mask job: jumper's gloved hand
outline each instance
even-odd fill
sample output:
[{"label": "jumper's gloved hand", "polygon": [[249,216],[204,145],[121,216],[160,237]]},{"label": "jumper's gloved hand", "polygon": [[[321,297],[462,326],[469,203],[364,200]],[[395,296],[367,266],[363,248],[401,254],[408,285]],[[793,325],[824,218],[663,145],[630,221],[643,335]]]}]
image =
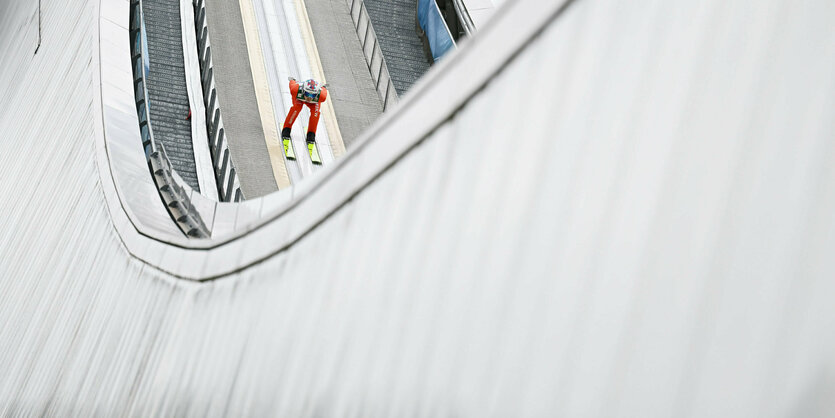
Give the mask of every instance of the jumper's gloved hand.
[{"label": "jumper's gloved hand", "polygon": [[292,77],[288,77],[288,81],[296,81],[296,79]]}]

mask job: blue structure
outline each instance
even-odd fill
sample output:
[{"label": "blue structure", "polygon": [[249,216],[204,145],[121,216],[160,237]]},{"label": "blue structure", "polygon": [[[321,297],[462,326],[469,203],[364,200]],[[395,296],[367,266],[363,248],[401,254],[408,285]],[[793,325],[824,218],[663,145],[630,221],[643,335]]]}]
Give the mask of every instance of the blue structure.
[{"label": "blue structure", "polygon": [[442,16],[435,0],[418,0],[418,19],[420,27],[424,32],[429,43],[432,55],[432,59],[436,62],[450,50],[455,46],[452,36]]}]

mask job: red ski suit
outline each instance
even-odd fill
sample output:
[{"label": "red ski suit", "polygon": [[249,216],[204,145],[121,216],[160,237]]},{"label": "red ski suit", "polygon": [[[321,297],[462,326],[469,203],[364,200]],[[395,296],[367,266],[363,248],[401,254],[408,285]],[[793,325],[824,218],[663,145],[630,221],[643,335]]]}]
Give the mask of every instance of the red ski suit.
[{"label": "red ski suit", "polygon": [[312,133],[315,135],[320,115],[320,104],[326,101],[327,95],[327,89],[323,87],[317,101],[313,103],[300,100],[299,89],[299,83],[294,80],[290,80],[289,84],[293,105],[287,115],[283,125],[284,130],[292,127],[297,117],[301,110],[303,105],[307,105],[310,111],[310,116],[308,126],[308,133]]}]

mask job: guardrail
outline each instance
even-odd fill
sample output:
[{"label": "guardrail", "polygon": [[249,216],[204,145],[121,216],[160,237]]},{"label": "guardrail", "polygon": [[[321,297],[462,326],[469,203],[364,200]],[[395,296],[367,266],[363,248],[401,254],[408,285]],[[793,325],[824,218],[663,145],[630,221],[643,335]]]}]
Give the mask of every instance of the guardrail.
[{"label": "guardrail", "polygon": [[207,21],[205,0],[193,0],[195,11],[195,28],[197,36],[198,60],[200,65],[203,96],[206,112],[206,120],[209,137],[209,143],[215,175],[221,201],[242,201],[243,197],[229,149],[213,73],[213,63]]},{"label": "guardrail", "polygon": [[467,37],[471,36],[476,30],[475,25],[470,16],[468,10],[466,6],[462,0],[452,0],[452,3],[461,26],[464,30]]},{"label": "guardrail", "polygon": [[192,204],[190,198],[192,191],[174,171],[166,154],[163,145],[155,140],[151,123],[149,110],[150,102],[148,96],[146,76],[147,69],[146,64],[147,48],[141,0],[131,0],[130,21],[131,57],[135,103],[139,122],[139,127],[146,160],[160,196],[168,212],[183,233],[189,237],[200,238],[208,238],[211,234],[196,209]]},{"label": "guardrail", "polygon": [[399,100],[398,95],[391,80],[388,69],[377,39],[376,34],[372,26],[371,21],[363,0],[348,0],[350,4],[351,16],[358,36],[361,43],[364,54],[379,95],[383,102],[383,110],[385,111],[391,105],[396,104]]}]

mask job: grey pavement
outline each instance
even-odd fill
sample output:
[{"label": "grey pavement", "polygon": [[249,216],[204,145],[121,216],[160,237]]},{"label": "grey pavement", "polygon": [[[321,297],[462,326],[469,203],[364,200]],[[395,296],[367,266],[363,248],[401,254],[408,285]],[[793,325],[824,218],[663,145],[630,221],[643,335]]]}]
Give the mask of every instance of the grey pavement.
[{"label": "grey pavement", "polygon": [[350,149],[355,140],[382,112],[382,102],[377,92],[351,19],[348,3],[344,0],[307,0],[305,3],[325,76],[329,85],[329,98],[332,102],[346,149]]},{"label": "grey pavement", "polygon": [[212,51],[214,75],[228,143],[244,197],[250,199],[268,194],[278,190],[270,161],[257,103],[240,8],[238,1],[220,0],[207,0],[207,14],[209,33]]}]

